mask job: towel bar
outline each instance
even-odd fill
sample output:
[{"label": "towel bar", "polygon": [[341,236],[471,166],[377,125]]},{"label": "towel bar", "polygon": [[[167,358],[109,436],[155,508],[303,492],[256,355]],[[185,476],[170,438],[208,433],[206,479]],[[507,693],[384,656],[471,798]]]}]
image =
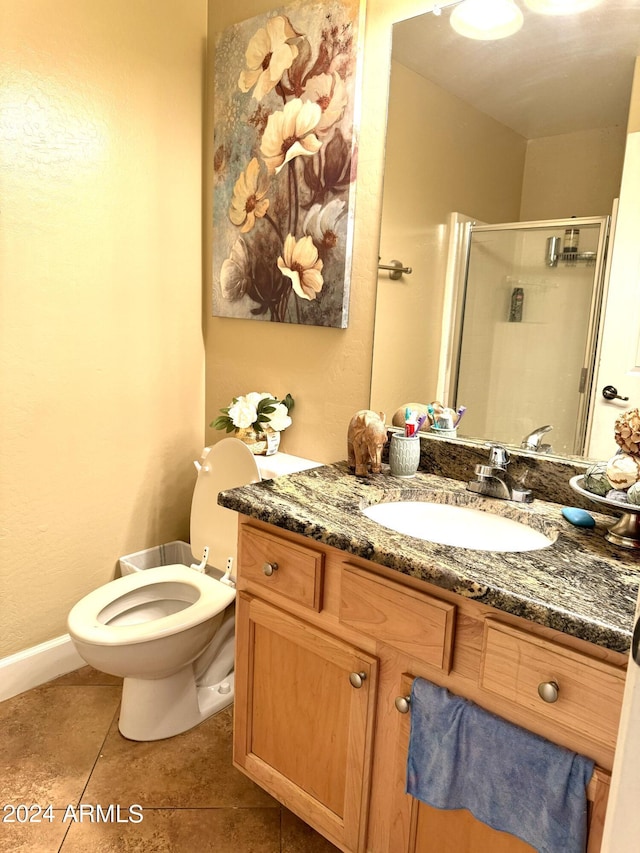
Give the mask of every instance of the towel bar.
[{"label": "towel bar", "polygon": [[393,280],[399,280],[405,272],[407,274],[412,274],[412,268],[403,265],[401,261],[397,260],[391,260],[389,265],[382,264],[378,264],[378,270],[389,270],[389,278]]}]

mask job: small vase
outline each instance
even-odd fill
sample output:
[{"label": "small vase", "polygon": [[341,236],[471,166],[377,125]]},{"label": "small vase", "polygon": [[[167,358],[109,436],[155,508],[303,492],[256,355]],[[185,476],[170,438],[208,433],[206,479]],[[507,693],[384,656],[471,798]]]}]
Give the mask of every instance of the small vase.
[{"label": "small vase", "polygon": [[267,426],[263,432],[257,432],[252,427],[235,429],[235,437],[244,442],[254,455],[262,455],[269,456],[275,454],[278,450],[280,439],[280,433]]}]

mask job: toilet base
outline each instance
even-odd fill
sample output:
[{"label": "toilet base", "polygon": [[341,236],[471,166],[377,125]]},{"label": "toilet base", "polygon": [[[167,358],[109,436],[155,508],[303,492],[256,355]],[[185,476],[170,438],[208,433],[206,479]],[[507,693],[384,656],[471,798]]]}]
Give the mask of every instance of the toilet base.
[{"label": "toilet base", "polygon": [[227,707],[233,703],[235,692],[235,675],[232,671],[223,681],[209,686],[197,688],[198,703],[200,711],[201,719],[203,720]]},{"label": "toilet base", "polygon": [[122,700],[119,722],[119,731],[125,738],[136,741],[151,741],[167,738],[187,731],[217,712],[232,704],[234,697],[234,672],[230,673],[222,682],[205,687],[196,687],[194,678],[193,667],[189,665],[174,675],[159,679],[124,678]]}]

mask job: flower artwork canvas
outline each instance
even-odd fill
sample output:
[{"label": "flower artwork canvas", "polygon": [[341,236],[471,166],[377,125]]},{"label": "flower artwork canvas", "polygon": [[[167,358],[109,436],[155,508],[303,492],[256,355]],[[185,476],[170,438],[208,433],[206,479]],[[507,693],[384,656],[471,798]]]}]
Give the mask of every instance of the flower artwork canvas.
[{"label": "flower artwork canvas", "polygon": [[214,316],[346,328],[348,319],[357,147],[354,119],[359,80],[359,39],[363,28],[361,0],[331,0],[319,3],[300,2],[227,28],[217,39],[214,66],[213,309]]}]

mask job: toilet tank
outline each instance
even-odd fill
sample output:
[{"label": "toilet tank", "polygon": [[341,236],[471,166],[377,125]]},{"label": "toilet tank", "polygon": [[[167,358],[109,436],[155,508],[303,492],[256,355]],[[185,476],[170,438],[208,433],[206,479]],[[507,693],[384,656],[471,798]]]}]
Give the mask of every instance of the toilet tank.
[{"label": "toilet tank", "polygon": [[318,467],[322,464],[315,461],[300,457],[278,452],[270,456],[257,456],[256,460],[260,474],[262,479],[273,479],[277,477],[298,472],[312,468]]}]

